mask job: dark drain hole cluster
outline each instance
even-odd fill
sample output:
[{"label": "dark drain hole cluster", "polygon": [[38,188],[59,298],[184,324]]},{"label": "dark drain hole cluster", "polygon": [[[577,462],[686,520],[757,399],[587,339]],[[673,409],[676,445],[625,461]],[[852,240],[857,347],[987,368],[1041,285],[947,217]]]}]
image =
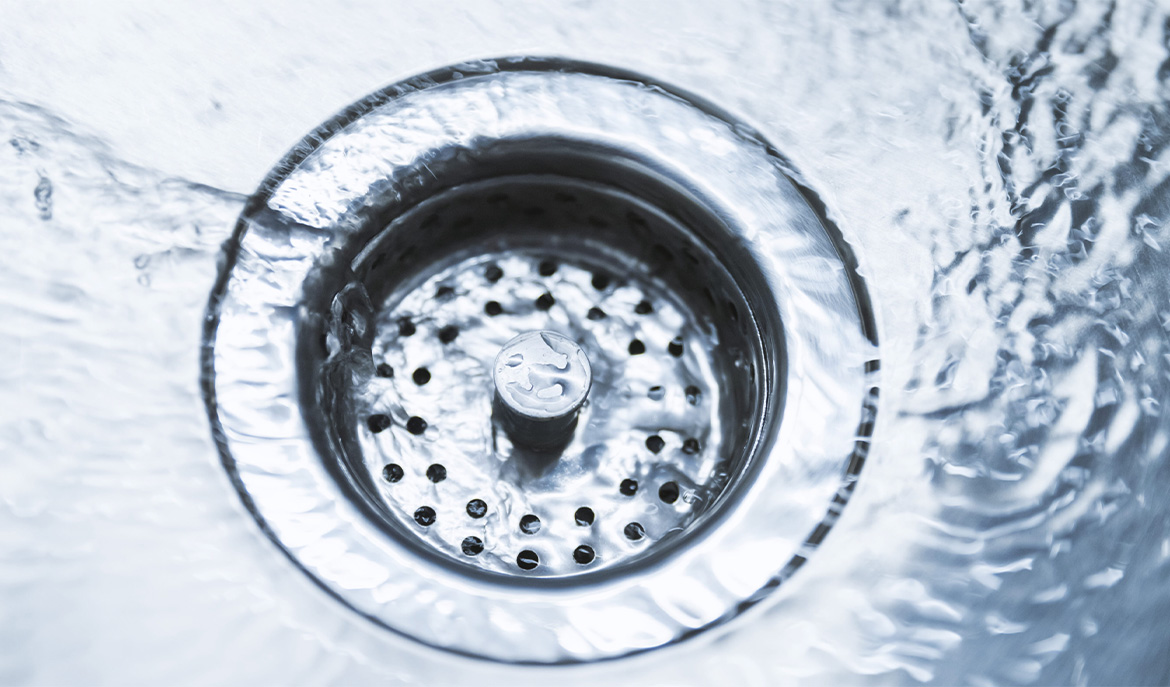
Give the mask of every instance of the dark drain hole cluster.
[{"label": "dark drain hole cluster", "polygon": [[[659,486],[658,497],[663,503],[672,504],[680,498],[680,488],[676,482],[668,481]],[[538,516],[528,513],[518,520],[521,533],[531,536],[538,534],[543,526]],[[526,548],[516,556],[516,565],[523,570],[535,570],[540,564],[538,553]],[[459,547],[466,556],[477,556],[485,550],[484,542],[477,536],[466,536]],[[431,506],[423,506],[414,511],[414,519],[421,527],[429,527],[437,521],[437,512]],[[590,546],[582,543],[573,550],[572,557],[579,565],[588,565],[596,559],[596,551]],[[394,424],[387,414],[373,414],[368,417],[367,424],[371,432],[380,433]],[[480,499],[473,499],[466,504],[466,514],[474,520],[487,516],[488,504]],[[629,541],[640,541],[646,537],[645,527],[639,522],[628,522],[623,529],[623,534]],[[398,483],[406,474],[401,465],[390,463],[383,467],[383,477],[387,483]],[[578,526],[591,527],[596,519],[594,511],[587,506],[575,510],[574,521]],[[437,337],[442,345],[451,343],[460,335],[459,327],[447,324],[438,330]],[[428,425],[425,419],[412,415],[404,425],[408,432],[417,436],[426,432]],[[426,478],[436,485],[447,478],[447,470],[442,464],[432,464],[426,470]],[[412,317],[402,317],[397,321],[399,337],[410,337],[418,331]],[[597,270],[590,283],[597,291],[606,291],[613,283],[613,277]],[[558,303],[550,291],[546,291],[533,301],[537,310],[548,311]],[[419,387],[426,385],[433,379],[430,370],[424,366],[414,370],[410,378]],[[493,262],[485,267],[483,276],[490,283],[495,283],[504,277],[504,270]],[[537,264],[537,273],[543,277],[554,276],[559,266],[554,260],[544,259]],[[656,455],[665,448],[666,442],[660,435],[652,434],[645,441],[646,448]],[[635,497],[640,487],[635,479],[624,479],[619,486],[620,493],[628,497]],[[676,359],[684,354],[684,339],[679,335],[668,343],[667,352]],[[690,385],[683,390],[689,405],[698,405],[702,394],[698,386]],[[493,318],[506,312],[500,302],[492,300],[483,305],[485,314]],[[635,337],[628,345],[628,353],[633,357],[647,352],[646,343]],[[701,445],[697,439],[689,438],[682,443],[682,452],[693,456],[701,451]],[[644,298],[633,307],[637,315],[649,315],[655,312],[654,304]],[[651,386],[647,395],[651,400],[662,400],[667,392],[662,385]],[[394,378],[394,370],[387,362],[376,366],[377,377]],[[607,313],[595,305],[588,310],[587,319],[595,321],[607,318]],[[455,292],[451,286],[439,286],[435,298],[441,300],[452,297]]]},{"label": "dark drain hole cluster", "polygon": [[[399,337],[411,337],[418,329],[410,316],[398,319]],[[459,330],[456,325],[446,325],[439,330],[438,337],[441,343],[448,344],[458,338]],[[539,311],[549,311],[556,303],[556,298],[547,291],[535,299],[534,304]],[[505,276],[502,268],[493,263],[485,267],[484,278],[490,283],[496,283]],[[596,271],[591,281],[593,287],[599,291],[607,290],[613,281],[609,275]],[[548,277],[556,273],[558,266],[553,260],[542,260],[538,265],[538,275]],[[674,337],[667,347],[669,354],[677,358],[684,354],[683,337]],[[497,317],[505,312],[501,303],[493,300],[485,303],[484,312],[491,317]],[[628,345],[628,353],[633,356],[645,354],[646,344],[638,338],[633,338]],[[647,300],[643,300],[634,306],[634,312],[639,315],[648,315],[654,313],[654,305]],[[601,308],[594,306],[589,309],[586,316],[591,322],[606,319],[607,315]],[[412,376],[417,385],[425,385],[430,379],[430,372],[420,367]],[[441,286],[436,293],[436,300],[443,300],[455,294],[451,286]],[[378,376],[393,377],[393,370],[386,366],[389,372],[385,375],[379,365]]]},{"label": "dark drain hole cluster", "polygon": [[[691,405],[698,405],[701,395],[699,388],[693,385],[690,385],[685,388],[684,392],[687,402]],[[666,389],[660,385],[654,385],[649,388],[647,392],[647,397],[655,401],[659,401],[666,397]]]},{"label": "dark drain hole cluster", "polygon": [[[533,514],[526,514],[519,519],[519,530],[526,535],[537,535],[542,527],[540,518]],[[658,496],[665,503],[674,504],[680,496],[680,486],[673,481],[667,481],[659,487]],[[420,526],[429,527],[437,521],[437,512],[431,506],[422,506],[414,512],[413,518]],[[574,561],[581,565],[588,565],[596,559],[596,553],[592,547],[582,544],[575,548],[572,554]],[[482,539],[475,536],[467,536],[461,543],[461,550],[465,555],[476,556],[485,549]],[[522,550],[517,557],[517,566],[524,570],[533,570],[539,566],[539,556],[531,550]],[[475,520],[486,516],[488,509],[487,502],[477,498],[467,502],[466,514]],[[574,512],[575,525],[585,527],[593,526],[596,518],[593,509],[582,506]],[[639,541],[646,536],[645,526],[637,522],[631,522],[623,527],[623,535],[630,541]],[[390,463],[383,467],[383,478],[390,483],[397,483],[404,478],[404,469],[396,463]],[[426,471],[427,479],[436,484],[445,480],[447,476],[446,468],[439,464],[432,464]],[[619,491],[626,496],[636,496],[639,486],[635,479],[624,479],[619,486]]]}]

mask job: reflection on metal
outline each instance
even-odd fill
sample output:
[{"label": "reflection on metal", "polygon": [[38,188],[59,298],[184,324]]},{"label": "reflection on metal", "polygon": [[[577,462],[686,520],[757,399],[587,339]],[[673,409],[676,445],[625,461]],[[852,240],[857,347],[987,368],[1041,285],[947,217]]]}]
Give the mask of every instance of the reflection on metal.
[{"label": "reflection on metal", "polygon": [[784,161],[751,130],[704,103],[631,74],[581,64],[516,60],[460,66],[388,88],[351,108],[275,170],[243,215],[211,312],[217,319],[209,370],[211,409],[226,463],[257,518],[288,555],[335,597],[382,626],[427,644],[495,660],[553,663],[599,660],[662,646],[736,617],[788,576],[823,537],[848,498],[865,457],[876,408],[877,347],[865,289],[838,237],[786,174]]},{"label": "reflection on metal", "polygon": [[536,331],[519,335],[504,345],[495,358],[492,374],[496,398],[495,407],[500,410],[501,420],[515,443],[538,449],[549,449],[564,445],[570,437],[577,420],[577,413],[587,397],[592,381],[592,370],[586,353],[572,340],[553,331]]},{"label": "reflection on metal", "polygon": [[[426,261],[424,281],[409,279],[383,299],[386,306],[373,317],[375,373],[351,388],[354,415],[338,418],[339,426],[352,426],[379,508],[412,541],[459,565],[526,578],[590,575],[654,553],[659,543],[684,533],[718,498],[734,468],[724,452],[737,444],[724,441],[725,427],[747,410],[723,390],[735,376],[734,357],[716,356],[720,339],[701,300],[689,307],[682,293],[643,273],[635,261],[607,244],[592,246],[570,240],[582,207],[596,220],[619,223],[631,212],[663,235],[676,230],[664,217],[611,190],[559,178],[495,183],[442,201],[487,223],[467,226],[474,233],[489,225],[508,228],[508,243],[519,241],[510,229],[522,225],[523,212],[540,207],[542,226],[560,228],[557,246],[479,250],[453,264],[441,257]],[[503,408],[500,369],[525,386],[532,380],[526,368],[507,368],[516,344],[544,343],[535,333],[542,333],[570,353],[577,347],[588,355],[588,401],[584,403],[583,362],[560,381],[575,389],[563,409],[554,409],[553,427],[514,416],[539,412],[521,396],[507,395],[521,413]],[[436,510],[436,522],[420,528],[412,513],[422,504]],[[436,487],[425,472],[442,465],[445,481]],[[540,519],[538,537],[521,526],[525,518]],[[410,433],[411,418],[427,422],[422,434]],[[469,537],[483,544],[471,555],[463,550]],[[634,522],[644,534],[631,540],[624,532]],[[363,260],[373,263],[384,253],[375,245]],[[586,526],[576,522],[580,508],[593,514]],[[404,478],[387,481],[384,470],[402,470]],[[371,417],[387,417],[388,427],[369,426]],[[372,273],[364,282],[383,284],[386,278]],[[583,564],[577,550],[582,546],[592,553]],[[481,511],[468,518],[467,505],[474,502]],[[474,201],[490,197],[495,210]],[[394,228],[408,227],[409,212]]]}]

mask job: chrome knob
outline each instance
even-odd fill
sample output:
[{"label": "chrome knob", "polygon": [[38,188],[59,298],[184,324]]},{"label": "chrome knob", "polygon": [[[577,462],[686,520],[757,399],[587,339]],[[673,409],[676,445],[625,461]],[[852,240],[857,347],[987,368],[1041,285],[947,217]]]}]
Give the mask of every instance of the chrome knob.
[{"label": "chrome knob", "polygon": [[495,358],[492,374],[495,391],[495,413],[514,443],[536,449],[552,449],[567,443],[576,424],[578,412],[586,399],[592,383],[592,372],[589,360],[584,351],[572,340],[555,332],[543,330],[524,333],[506,343]]}]

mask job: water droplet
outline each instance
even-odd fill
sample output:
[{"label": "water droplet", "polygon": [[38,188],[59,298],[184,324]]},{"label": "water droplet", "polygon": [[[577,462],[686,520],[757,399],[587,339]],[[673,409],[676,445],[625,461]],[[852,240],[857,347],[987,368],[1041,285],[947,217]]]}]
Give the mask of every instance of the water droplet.
[{"label": "water droplet", "polygon": [[53,188],[52,184],[47,176],[41,175],[34,191],[35,204],[39,214],[40,219],[48,221],[52,218],[53,204],[52,198]]}]

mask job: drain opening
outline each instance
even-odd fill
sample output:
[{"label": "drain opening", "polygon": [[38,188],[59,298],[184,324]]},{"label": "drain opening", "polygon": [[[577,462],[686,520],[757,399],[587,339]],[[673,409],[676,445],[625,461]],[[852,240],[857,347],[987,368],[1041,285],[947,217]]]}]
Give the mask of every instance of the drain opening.
[{"label": "drain opening", "polygon": [[[359,375],[332,412],[341,444],[354,447],[345,468],[361,483],[389,524],[415,522],[398,530],[411,543],[489,572],[549,577],[590,573],[635,561],[667,540],[682,538],[749,469],[753,435],[766,403],[761,382],[746,373],[761,366],[777,374],[783,362],[765,355],[760,337],[777,335],[764,317],[748,330],[737,325],[741,312],[753,312],[744,288],[700,234],[721,231],[718,222],[676,196],[657,196],[653,205],[617,187],[570,176],[506,174],[443,191],[390,220],[353,261],[362,319],[370,323],[366,336],[333,353],[332,361],[370,359],[374,374]],[[690,498],[663,509],[664,499],[638,492],[642,483],[683,485]],[[391,463],[426,474],[427,481],[378,479]],[[469,536],[493,544],[471,558],[463,545]],[[581,522],[594,529],[596,538],[587,545],[575,540]],[[408,380],[377,374],[379,367],[413,370]],[[345,417],[359,408],[367,419],[364,426],[353,425]],[[582,568],[580,545],[592,551],[587,568]],[[571,166],[571,157],[554,157],[547,164]],[[675,258],[685,251],[702,267]],[[420,500],[435,513],[419,515]],[[712,308],[704,293],[719,295]],[[652,544],[630,548],[631,540]]]},{"label": "drain opening", "polygon": [[595,517],[594,511],[587,507],[581,507],[576,510],[574,514],[574,520],[577,525],[586,527],[593,524]]},{"label": "drain opening", "polygon": [[596,555],[593,549],[586,545],[582,545],[574,549],[573,555],[574,561],[581,565],[587,565],[593,561]]},{"label": "drain opening", "polygon": [[[521,60],[436,74],[360,103],[313,136],[273,172],[242,215],[210,307],[204,362],[208,409],[225,466],[266,533],[329,592],[377,623],[435,646],[505,661],[572,662],[611,657],[668,643],[735,616],[778,585],[824,537],[850,493],[867,451],[877,400],[877,350],[865,289],[848,251],[809,192],[792,184],[783,161],[747,128],[705,105],[580,65],[561,67]],[[549,418],[502,393],[492,368],[508,343],[525,334],[559,334],[581,350],[591,368],[589,391]],[[728,560],[735,560],[737,584],[682,622],[660,591],[717,583]],[[567,642],[583,603],[604,617],[633,612],[637,626],[663,628],[652,640],[615,627]],[[532,365],[514,383],[547,401],[577,382]],[[306,508],[329,524],[328,544],[362,570],[321,558],[321,535],[304,529]],[[787,394],[785,366],[791,352],[803,393]],[[519,632],[513,642],[493,631],[496,616]],[[540,530],[528,534],[519,525],[525,514],[539,518]],[[458,617],[433,613],[437,605],[469,611]],[[445,479],[432,479],[430,467],[443,466]]]},{"label": "drain opening", "polygon": [[480,499],[473,499],[466,505],[466,511],[469,516],[476,519],[484,517],[487,512],[487,503]]}]

